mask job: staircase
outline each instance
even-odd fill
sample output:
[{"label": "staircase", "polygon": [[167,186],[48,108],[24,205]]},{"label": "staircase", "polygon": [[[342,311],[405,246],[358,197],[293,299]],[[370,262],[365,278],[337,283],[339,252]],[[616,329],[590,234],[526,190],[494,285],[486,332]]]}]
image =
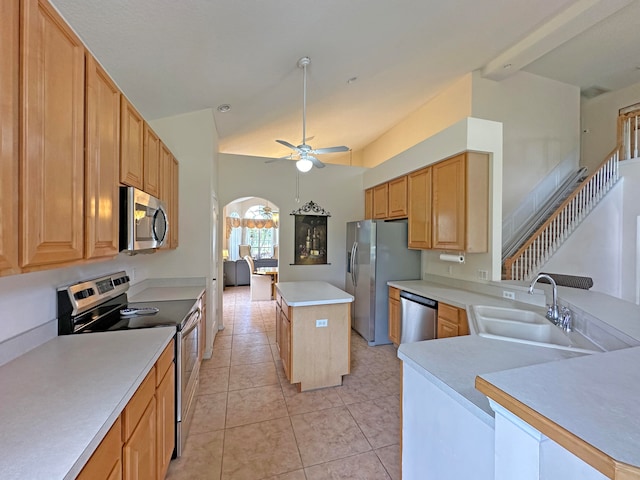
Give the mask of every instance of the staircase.
[{"label": "staircase", "polygon": [[564,183],[556,193],[527,225],[523,226],[514,237],[515,240],[503,247],[503,279],[510,280],[530,281],[539,270],[618,180],[618,165],[620,149],[616,148],[591,175],[586,176],[586,168],[581,169]]}]

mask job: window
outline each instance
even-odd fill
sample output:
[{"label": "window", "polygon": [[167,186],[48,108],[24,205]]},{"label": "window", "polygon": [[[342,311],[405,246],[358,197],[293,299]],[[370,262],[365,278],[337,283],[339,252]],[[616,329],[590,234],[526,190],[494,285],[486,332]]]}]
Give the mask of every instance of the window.
[{"label": "window", "polygon": [[275,216],[271,209],[262,205],[256,205],[248,209],[245,215],[245,222],[244,241],[251,246],[251,254],[255,259],[266,258],[273,258],[274,247],[277,243],[277,220],[273,217]]}]

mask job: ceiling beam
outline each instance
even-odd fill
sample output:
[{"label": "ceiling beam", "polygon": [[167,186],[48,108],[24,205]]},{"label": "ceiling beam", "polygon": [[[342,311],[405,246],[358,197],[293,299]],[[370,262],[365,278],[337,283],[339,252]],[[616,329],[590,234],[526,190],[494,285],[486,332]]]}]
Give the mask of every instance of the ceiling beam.
[{"label": "ceiling beam", "polygon": [[514,74],[544,55],[585,31],[629,4],[633,0],[578,0],[539,27],[485,65],[482,70],[482,76],[497,81],[502,80]]}]

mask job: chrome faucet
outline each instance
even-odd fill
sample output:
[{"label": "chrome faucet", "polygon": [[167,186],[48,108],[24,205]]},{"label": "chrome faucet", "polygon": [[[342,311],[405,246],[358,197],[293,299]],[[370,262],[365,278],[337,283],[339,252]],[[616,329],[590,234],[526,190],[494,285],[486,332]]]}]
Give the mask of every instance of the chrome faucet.
[{"label": "chrome faucet", "polygon": [[557,286],[555,280],[550,276],[546,274],[538,274],[531,284],[528,291],[529,294],[533,294],[533,290],[535,285],[539,279],[544,278],[550,282],[552,286],[552,304],[547,307],[549,307],[547,312],[546,317],[556,325],[561,327],[562,321],[558,306],[557,299]]}]

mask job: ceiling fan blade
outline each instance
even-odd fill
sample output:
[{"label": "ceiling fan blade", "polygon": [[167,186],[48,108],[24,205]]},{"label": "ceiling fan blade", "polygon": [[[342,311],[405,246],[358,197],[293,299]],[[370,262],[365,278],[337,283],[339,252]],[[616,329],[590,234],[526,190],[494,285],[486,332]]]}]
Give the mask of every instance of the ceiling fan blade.
[{"label": "ceiling fan blade", "polygon": [[345,146],[334,146],[336,147],[321,148],[313,150],[312,153],[317,154],[324,154],[329,153],[344,152],[349,151],[349,148]]},{"label": "ceiling fan blade", "polygon": [[308,155],[306,158],[310,160],[316,168],[324,168],[325,166],[325,164],[315,157]]},{"label": "ceiling fan blade", "polygon": [[298,147],[286,141],[282,140],[276,140],[276,142],[281,144],[293,150],[298,151],[299,151]]}]

